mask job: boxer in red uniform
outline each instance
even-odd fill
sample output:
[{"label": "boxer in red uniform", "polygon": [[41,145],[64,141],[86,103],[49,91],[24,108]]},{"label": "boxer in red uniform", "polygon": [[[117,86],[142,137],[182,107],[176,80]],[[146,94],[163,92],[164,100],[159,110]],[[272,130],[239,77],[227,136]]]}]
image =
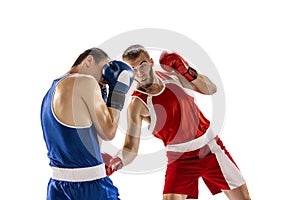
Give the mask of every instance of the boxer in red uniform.
[{"label": "boxer in red uniform", "polygon": [[163,200],[198,199],[198,178],[202,178],[213,195],[223,191],[229,199],[240,200],[250,199],[246,183],[240,171],[218,136],[215,135],[210,128],[210,121],[206,118],[198,107],[194,102],[194,98],[185,92],[187,88],[206,95],[213,95],[217,90],[216,85],[207,77],[196,72],[181,56],[174,52],[162,52],[160,59],[160,65],[167,72],[155,71],[152,68],[154,64],[153,60],[145,48],[140,45],[133,45],[126,49],[122,56],[123,60],[132,66],[135,72],[135,80],[138,82],[136,90],[132,93],[133,98],[128,108],[128,128],[124,144],[123,149],[119,154],[113,157],[106,154],[104,159],[106,163],[107,174],[110,174],[128,164],[135,158],[138,152],[142,123],[142,121],[147,121],[154,136],[162,140],[167,149],[167,154],[168,162],[165,179],[165,184],[163,194]]}]

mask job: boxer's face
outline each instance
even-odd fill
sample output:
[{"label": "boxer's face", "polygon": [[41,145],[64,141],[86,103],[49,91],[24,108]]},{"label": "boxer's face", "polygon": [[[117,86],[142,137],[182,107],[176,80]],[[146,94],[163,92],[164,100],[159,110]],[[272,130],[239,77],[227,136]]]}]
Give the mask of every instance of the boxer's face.
[{"label": "boxer's face", "polygon": [[154,62],[153,64],[153,59],[151,58],[146,57],[144,53],[141,53],[139,57],[138,57],[134,60],[124,60],[134,69],[135,73],[135,79],[138,83],[139,87],[141,87],[146,88],[151,86],[153,82],[153,69],[152,69]]}]

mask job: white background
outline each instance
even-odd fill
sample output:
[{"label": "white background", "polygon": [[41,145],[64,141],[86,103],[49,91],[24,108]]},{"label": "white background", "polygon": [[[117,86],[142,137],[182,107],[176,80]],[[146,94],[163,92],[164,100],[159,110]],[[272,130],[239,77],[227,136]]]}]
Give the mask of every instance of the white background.
[{"label": "white background", "polygon": [[[176,31],[197,42],[207,53],[213,61],[222,79],[226,97],[226,117],[222,134],[223,141],[237,163],[246,179],[252,199],[256,200],[271,199],[298,199],[299,161],[297,136],[299,132],[299,69],[300,38],[299,21],[300,15],[297,1],[286,0],[278,1],[257,0],[249,1],[177,1],[173,0],[131,1],[57,1],[12,0],[0,2],[0,34],[1,96],[0,100],[1,126],[0,154],[1,162],[0,175],[1,179],[0,199],[27,199],[36,200],[45,199],[48,179],[50,175],[49,167],[39,119],[40,104],[43,96],[53,79],[66,72],[80,53],[88,48],[99,45],[117,34],[139,28],[161,28]],[[110,177],[119,188],[122,199],[129,200],[145,199],[146,200],[161,199],[164,177],[164,170],[143,175],[132,175],[117,173]],[[212,197],[200,180],[199,191],[199,199],[226,199],[223,193]]]}]

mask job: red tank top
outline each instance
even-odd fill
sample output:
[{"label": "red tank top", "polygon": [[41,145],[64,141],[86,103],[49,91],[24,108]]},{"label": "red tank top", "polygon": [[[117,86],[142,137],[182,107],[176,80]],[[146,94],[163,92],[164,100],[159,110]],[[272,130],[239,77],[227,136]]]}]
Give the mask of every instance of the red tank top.
[{"label": "red tank top", "polygon": [[151,122],[150,126],[150,130],[152,131],[154,136],[162,140],[165,146],[170,144],[174,144],[186,142],[192,140],[201,136],[205,133],[209,126],[210,122],[202,113],[194,101],[194,98],[186,93],[182,87],[170,77],[165,74],[161,72],[156,71],[156,73],[164,85],[164,87],[160,93],[156,94],[148,94],[144,92],[139,90],[135,90],[131,96],[138,98],[144,102],[150,113]]}]

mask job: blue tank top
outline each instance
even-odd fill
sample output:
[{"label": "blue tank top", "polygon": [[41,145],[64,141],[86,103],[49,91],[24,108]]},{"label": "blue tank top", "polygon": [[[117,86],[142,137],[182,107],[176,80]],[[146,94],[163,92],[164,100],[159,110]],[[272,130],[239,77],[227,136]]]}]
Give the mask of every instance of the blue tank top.
[{"label": "blue tank top", "polygon": [[41,123],[43,132],[43,136],[45,141],[48,152],[48,157],[50,160],[50,166],[65,168],[78,168],[95,166],[103,163],[99,144],[96,136],[97,132],[94,126],[92,125],[86,128],[81,128],[71,127],[64,125],[56,119],[53,112],[52,103],[53,95],[57,84],[64,78],[72,74],[68,74],[64,76],[53,81],[52,85],[44,97],[42,102],[41,109]]}]

